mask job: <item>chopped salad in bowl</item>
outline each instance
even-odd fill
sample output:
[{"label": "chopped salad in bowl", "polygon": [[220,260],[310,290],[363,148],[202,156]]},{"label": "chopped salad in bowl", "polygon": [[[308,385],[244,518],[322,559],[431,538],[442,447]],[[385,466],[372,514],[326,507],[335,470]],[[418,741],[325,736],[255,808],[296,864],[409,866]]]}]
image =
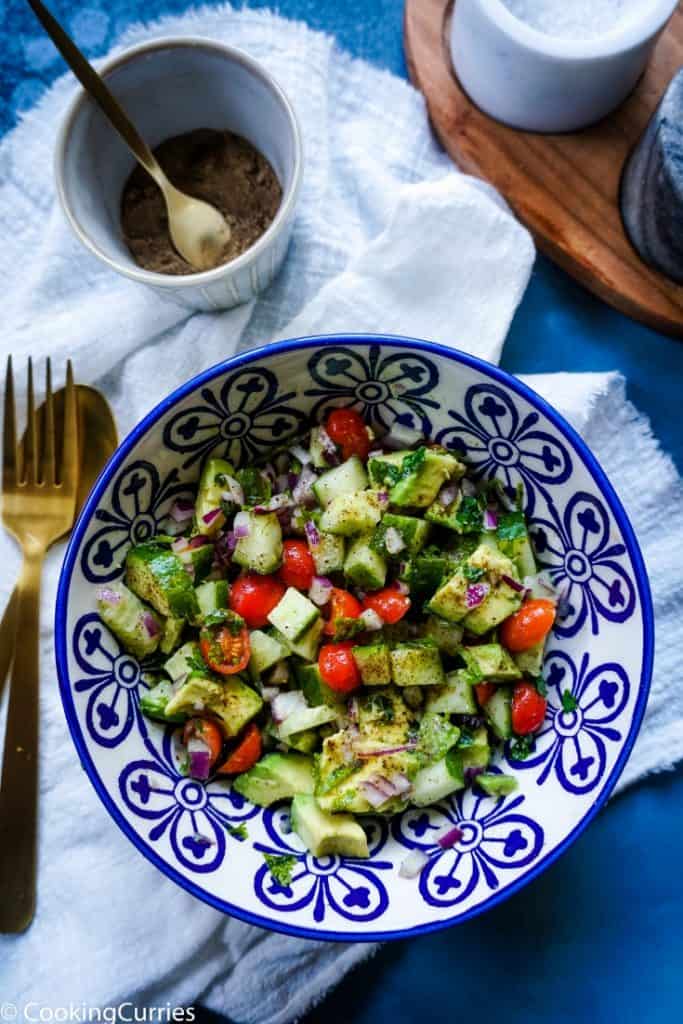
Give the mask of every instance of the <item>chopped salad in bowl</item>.
[{"label": "chopped salad in bowl", "polygon": [[[543,672],[544,649],[556,618],[558,596],[547,574],[539,572],[521,504],[490,480],[474,482],[465,463],[451,451],[397,425],[379,437],[353,408],[336,408],[304,437],[256,465],[240,466],[210,455],[204,463],[194,500],[175,500],[163,532],[127,550],[124,577],[97,588],[100,619],[136,659],[159,658],[154,683],[139,699],[146,717],[176,727],[174,751],[183,773],[200,783],[220,779],[254,804],[265,807],[291,799],[290,825],[313,856],[368,857],[364,815],[393,816],[411,806],[425,808],[468,786],[495,798],[509,795],[518,783],[496,766],[496,753],[505,742],[518,762],[527,757],[548,710]],[[417,875],[427,859],[415,850],[401,871]],[[456,828],[441,843],[459,839]]]}]

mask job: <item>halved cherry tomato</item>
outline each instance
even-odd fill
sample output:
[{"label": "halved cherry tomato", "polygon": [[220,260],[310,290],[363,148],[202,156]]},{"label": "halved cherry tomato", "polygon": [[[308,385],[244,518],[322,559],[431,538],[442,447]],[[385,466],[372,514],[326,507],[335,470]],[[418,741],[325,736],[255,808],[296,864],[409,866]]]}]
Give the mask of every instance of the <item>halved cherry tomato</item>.
[{"label": "halved cherry tomato", "polygon": [[363,607],[375,611],[385,623],[392,624],[397,623],[407,612],[411,605],[411,599],[394,585],[366,595],[363,601]]},{"label": "halved cherry tomato", "polygon": [[478,684],[474,687],[478,704],[483,708],[496,690],[496,686],[492,683],[488,682],[483,682]]},{"label": "halved cherry tomato", "polygon": [[519,610],[503,622],[500,628],[500,638],[504,646],[511,652],[520,652],[528,650],[543,641],[552,628],[556,615],[555,605],[547,599],[526,600]]},{"label": "halved cherry tomato", "polygon": [[260,757],[262,752],[262,742],[261,733],[256,723],[251,723],[246,729],[241,739],[233,751],[224,763],[218,770],[217,774],[238,774],[246,771],[253,766]]},{"label": "halved cherry tomato", "polygon": [[243,624],[240,628],[239,623],[228,623],[202,627],[200,634],[200,651],[205,662],[214,672],[224,675],[229,675],[237,673],[245,669],[249,661],[251,651],[250,644],[249,631]]},{"label": "halved cherry tomato", "polygon": [[183,741],[186,745],[191,737],[195,737],[202,740],[210,750],[210,763],[212,767],[221,754],[224,741],[223,733],[220,727],[213,719],[196,717],[188,720],[185,724],[183,732]]},{"label": "halved cherry tomato", "polygon": [[512,727],[514,732],[519,735],[526,735],[537,731],[545,719],[547,704],[546,699],[540,695],[533,684],[523,681],[516,684],[513,693],[511,710],[512,714]]},{"label": "halved cherry tomato", "polygon": [[231,585],[229,599],[229,607],[243,618],[250,628],[263,628],[268,622],[267,616],[280,601],[285,592],[285,584],[274,575],[268,575],[262,576],[255,573],[247,573],[240,577]]},{"label": "halved cherry tomato", "polygon": [[355,409],[334,409],[329,413],[325,425],[326,432],[329,436],[342,450],[342,455],[345,460],[355,455],[365,461],[370,450],[370,440],[366,426],[360,414]]},{"label": "halved cherry tomato", "polygon": [[361,676],[352,653],[353,642],[348,641],[323,645],[319,651],[318,666],[323,680],[334,692],[346,693],[356,689],[361,683]]},{"label": "halved cherry tomato", "polygon": [[315,564],[307,544],[303,540],[284,540],[283,548],[282,565],[278,573],[278,577],[285,585],[297,588],[301,590],[309,590],[315,573]]},{"label": "halved cherry tomato", "polygon": [[342,618],[355,618],[359,617],[363,609],[361,603],[348,591],[342,588],[335,588],[332,591],[328,607],[328,620],[324,627],[324,634],[331,636],[336,632],[336,620]]}]

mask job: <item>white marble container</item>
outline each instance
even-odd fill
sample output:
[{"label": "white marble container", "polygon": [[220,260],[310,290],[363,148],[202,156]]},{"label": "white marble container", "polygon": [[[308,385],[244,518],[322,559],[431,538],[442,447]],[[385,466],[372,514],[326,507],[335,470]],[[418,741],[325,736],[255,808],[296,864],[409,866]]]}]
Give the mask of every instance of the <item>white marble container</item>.
[{"label": "white marble container", "polygon": [[222,310],[250,300],[268,286],[282,265],[290,238],[303,169],[301,135],[294,110],[280,87],[258,62],[239,50],[200,37],[163,38],[129,49],[102,68],[108,84],[152,149],[167,138],[199,128],[228,129],[246,138],[268,158],[282,186],[283,198],[275,219],[263,236],[241,256],[215,269],[191,275],[171,276],[144,270],[133,259],[122,236],[120,221],[121,192],[135,162],[132,156],[92,99],[81,91],[68,111],[58,139],[55,162],[57,189],[65,214],[80,241],[113,270],[154,289],[163,298],[192,310]]}]

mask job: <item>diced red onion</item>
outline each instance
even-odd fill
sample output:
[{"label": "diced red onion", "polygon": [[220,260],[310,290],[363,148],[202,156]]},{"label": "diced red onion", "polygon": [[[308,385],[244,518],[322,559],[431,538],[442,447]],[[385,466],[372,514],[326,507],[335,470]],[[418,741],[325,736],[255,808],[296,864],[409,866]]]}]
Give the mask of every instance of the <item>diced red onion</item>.
[{"label": "diced red onion", "polygon": [[313,521],[307,520],[304,524],[304,532],[310,546],[317,546],[320,542],[320,534],[316,526]]},{"label": "diced red onion", "polygon": [[221,513],[221,508],[217,508],[209,511],[209,512],[202,516],[202,521],[206,526],[210,525]]},{"label": "diced red onion", "polygon": [[376,631],[383,628],[384,621],[374,609],[368,608],[363,611],[359,617],[363,622],[365,629],[372,631]]},{"label": "diced red onion", "polygon": [[292,491],[292,495],[297,504],[306,505],[314,505],[316,500],[312,488],[318,478],[316,473],[308,466],[304,466],[300,476]]},{"label": "diced red onion", "polygon": [[279,475],[276,479],[276,488],[277,492],[283,492],[289,490],[289,478],[287,472]]},{"label": "diced red onion", "polygon": [[437,496],[437,500],[442,507],[448,507],[455,501],[459,492],[459,484],[452,482],[445,485],[441,490]]},{"label": "diced red onion", "polygon": [[321,607],[328,603],[331,597],[333,586],[332,582],[326,577],[318,576],[314,576],[308,594],[310,600],[319,607]]},{"label": "diced red onion", "polygon": [[501,574],[501,580],[508,586],[513,590],[518,593],[523,593],[525,589],[524,584],[514,579],[506,574]]},{"label": "diced red onion", "polygon": [[375,773],[368,778],[370,785],[382,792],[386,800],[391,799],[397,795],[397,791],[392,783],[386,778],[379,773]]},{"label": "diced red onion", "polygon": [[485,530],[494,531],[498,528],[498,517],[494,509],[489,507],[484,510],[483,523]]},{"label": "diced red onion", "polygon": [[422,440],[424,436],[421,432],[403,425],[395,421],[387,434],[382,437],[382,445],[393,450],[399,450],[405,448],[410,448],[416,445]]},{"label": "diced red onion", "polygon": [[473,482],[466,478],[463,478],[460,483],[460,487],[464,496],[471,497],[475,496],[477,492],[476,487]]},{"label": "diced red onion", "polygon": [[382,757],[414,750],[417,745],[416,741],[400,745],[369,749],[356,749],[356,755],[362,759],[368,759],[374,757]]},{"label": "diced red onion", "polygon": [[311,462],[311,457],[310,452],[305,449],[300,445],[297,444],[290,447],[289,450],[290,454],[300,462],[302,466],[304,466]]},{"label": "diced red onion", "polygon": [[464,780],[467,785],[471,785],[473,783],[477,776],[486,772],[486,768],[480,765],[478,766],[468,766],[464,772]]},{"label": "diced red onion", "polygon": [[155,617],[149,612],[143,612],[141,618],[142,623],[145,630],[151,639],[160,634],[160,627]]},{"label": "diced red onion", "polygon": [[437,838],[437,842],[441,849],[448,849],[455,845],[463,838],[464,834],[461,829],[457,827],[453,827]]},{"label": "diced red onion", "polygon": [[205,535],[199,534],[189,539],[188,544],[188,549],[195,549],[204,546],[209,543],[210,543],[210,539]]},{"label": "diced red onion", "polygon": [[299,478],[299,473],[289,472],[287,475],[287,486],[290,491],[295,487],[297,483]]},{"label": "diced red onion", "polygon": [[385,505],[389,500],[389,493],[386,491],[378,491],[376,495],[379,502]]},{"label": "diced red onion", "polygon": [[384,537],[384,543],[388,553],[394,555],[405,549],[406,545],[402,535],[395,527],[389,527],[386,531]]},{"label": "diced red onion", "polygon": [[487,582],[471,584],[467,589],[466,594],[466,605],[469,610],[477,607],[484,601],[490,590],[490,586]]},{"label": "diced red onion", "polygon": [[389,782],[391,783],[398,794],[403,795],[412,790],[412,784],[409,778],[402,772],[394,772],[389,778]]},{"label": "diced red onion", "polygon": [[261,697],[265,702],[270,703],[280,694],[279,688],[275,686],[264,686],[261,690]]},{"label": "diced red onion", "polygon": [[177,499],[171,507],[169,514],[174,521],[178,523],[183,523],[193,518],[195,508],[194,504],[190,501],[183,499]]},{"label": "diced red onion", "polygon": [[171,543],[171,549],[174,553],[179,555],[190,548],[189,539],[185,537],[179,537]]},{"label": "diced red onion", "polygon": [[267,514],[271,512],[277,512],[292,507],[293,503],[292,497],[285,493],[280,493],[272,496],[265,505],[258,504],[250,510],[256,514]]},{"label": "diced red onion", "polygon": [[227,489],[222,494],[222,499],[227,502],[231,502],[239,506],[245,505],[245,497],[243,488],[237,479],[227,474],[223,477]]},{"label": "diced red onion", "polygon": [[248,537],[250,533],[250,521],[248,513],[244,512],[238,512],[233,521],[233,531],[234,535],[237,540],[243,539]]},{"label": "diced red onion", "polygon": [[276,724],[280,724],[294,712],[300,710],[306,709],[308,705],[301,691],[290,691],[278,694],[273,700],[271,704],[271,713]]},{"label": "diced red onion", "polygon": [[107,587],[100,587],[97,592],[97,599],[101,602],[114,606],[119,604],[122,598],[121,594]]},{"label": "diced red onion", "polygon": [[533,598],[546,598],[558,604],[559,594],[550,577],[546,572],[540,572],[534,576],[529,576],[525,577],[523,583]]},{"label": "diced red onion", "polygon": [[374,785],[369,779],[360,784],[359,788],[362,790],[363,794],[372,807],[376,809],[385,803],[388,799],[384,792]]},{"label": "diced red onion", "polygon": [[368,460],[381,457],[385,454],[381,448],[377,448],[370,451],[368,455]]},{"label": "diced red onion", "polygon": [[339,457],[338,450],[336,445],[327,432],[321,425],[318,429],[318,440],[320,444],[322,453],[328,465],[336,465],[339,461]]},{"label": "diced red onion", "polygon": [[189,773],[190,777],[201,781],[208,779],[210,773],[211,759],[210,749],[206,743],[200,738],[196,736],[192,736],[188,741],[187,748],[189,759]]},{"label": "diced red onion", "polygon": [[405,857],[400,866],[398,873],[401,878],[412,879],[420,875],[422,871],[429,861],[428,857],[422,850],[414,849]]},{"label": "diced red onion", "polygon": [[396,580],[394,585],[397,592],[405,596],[406,596],[410,593],[410,589],[407,583],[402,580]]}]

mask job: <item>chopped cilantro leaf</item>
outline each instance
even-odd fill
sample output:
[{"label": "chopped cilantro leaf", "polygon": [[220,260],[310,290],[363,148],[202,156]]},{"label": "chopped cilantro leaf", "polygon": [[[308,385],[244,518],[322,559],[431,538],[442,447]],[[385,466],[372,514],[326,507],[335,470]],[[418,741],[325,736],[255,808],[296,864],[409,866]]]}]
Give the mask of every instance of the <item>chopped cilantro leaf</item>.
[{"label": "chopped cilantro leaf", "polygon": [[562,707],[565,712],[573,712],[578,706],[578,702],[569,690],[565,690],[562,695]]},{"label": "chopped cilantro leaf", "polygon": [[534,747],[534,739],[530,736],[518,736],[513,741],[510,748],[510,752],[513,759],[518,761],[522,761],[527,759],[533,751]]},{"label": "chopped cilantro leaf", "polygon": [[186,662],[189,668],[193,671],[203,673],[207,672],[208,668],[203,658],[198,654],[192,654],[186,658]]},{"label": "chopped cilantro leaf", "polygon": [[387,725],[394,721],[395,714],[395,710],[393,702],[390,698],[383,694],[370,694],[365,700],[364,705],[368,713],[381,717]]},{"label": "chopped cilantro leaf", "polygon": [[384,484],[390,487],[397,483],[401,475],[399,468],[389,463],[382,462],[379,459],[372,462],[372,475],[373,479],[376,484]]},{"label": "chopped cilantro leaf", "polygon": [[457,743],[457,749],[466,749],[470,747],[474,744],[474,738],[471,732],[465,728],[463,728]]},{"label": "chopped cilantro leaf", "polygon": [[283,887],[288,887],[291,882],[294,869],[298,862],[298,858],[294,855],[275,855],[263,853],[263,855],[272,876],[279,885]]},{"label": "chopped cilantro leaf", "polygon": [[477,582],[483,578],[485,574],[485,570],[471,565],[467,562],[465,562],[462,568],[462,574],[469,582]]},{"label": "chopped cilantro leaf", "polygon": [[216,625],[224,624],[226,617],[226,611],[221,609],[215,609],[204,616],[202,621],[203,627],[210,627]]},{"label": "chopped cilantro leaf", "polygon": [[525,518],[522,512],[517,511],[504,514],[499,518],[497,530],[497,536],[499,540],[513,541],[526,536],[527,530]]},{"label": "chopped cilantro leaf", "polygon": [[483,512],[477,499],[472,496],[464,496],[459,506],[454,520],[462,532],[469,533],[480,531],[483,525]]},{"label": "chopped cilantro leaf", "polygon": [[261,471],[254,467],[248,467],[237,471],[236,475],[238,480],[244,491],[245,505],[250,506],[262,504],[270,500],[272,493],[271,483],[268,479]]},{"label": "chopped cilantro leaf", "polygon": [[533,681],[533,682],[538,693],[543,697],[547,697],[547,686],[545,681],[542,675],[538,675]]},{"label": "chopped cilantro leaf", "polygon": [[418,471],[425,461],[427,450],[423,445],[406,456],[402,459],[400,475],[404,478]]},{"label": "chopped cilantro leaf", "polygon": [[248,831],[246,826],[243,822],[238,825],[226,825],[226,829],[230,835],[242,841],[248,839]]}]

